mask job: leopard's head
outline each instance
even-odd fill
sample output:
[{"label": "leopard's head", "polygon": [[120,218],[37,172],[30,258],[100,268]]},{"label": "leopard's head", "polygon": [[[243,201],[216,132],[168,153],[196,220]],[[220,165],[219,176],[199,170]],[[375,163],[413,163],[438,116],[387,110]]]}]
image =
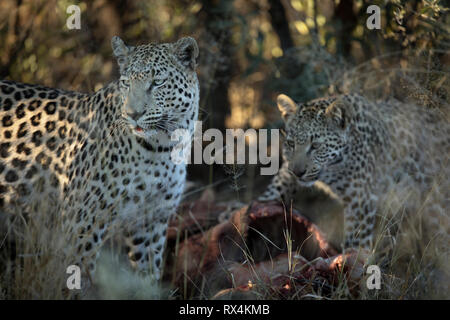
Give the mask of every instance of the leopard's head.
[{"label": "leopard's head", "polygon": [[343,160],[348,140],[348,120],[345,107],[341,100],[334,98],[323,100],[317,100],[309,103],[297,105],[292,99],[283,94],[278,96],[277,103],[279,109],[285,122],[286,134],[283,147],[283,158],[287,161],[290,172],[297,176],[299,182],[306,186],[312,185],[315,181],[319,180],[324,172]]},{"label": "leopard's head", "polygon": [[196,119],[198,110],[199,88],[196,72],[196,61],[199,51],[196,41],[188,36],[173,43],[153,44],[135,46],[128,46],[118,37],[113,37],[111,41],[114,55],[117,60],[120,70],[120,76],[119,85],[123,103],[121,113],[123,118],[131,129],[133,133],[149,142],[163,140],[170,141],[170,134],[177,129],[193,130],[193,123]]}]

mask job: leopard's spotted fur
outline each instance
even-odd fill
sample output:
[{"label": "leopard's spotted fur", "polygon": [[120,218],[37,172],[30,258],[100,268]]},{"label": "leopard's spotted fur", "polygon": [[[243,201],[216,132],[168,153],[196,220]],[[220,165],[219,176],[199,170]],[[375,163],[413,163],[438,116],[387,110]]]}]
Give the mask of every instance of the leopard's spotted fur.
[{"label": "leopard's spotted fur", "polygon": [[185,164],[176,164],[171,159],[172,147],[179,142],[171,140],[171,133],[176,129],[186,129],[187,135],[192,134],[198,114],[199,86],[195,70],[199,47],[193,38],[183,38],[174,43],[140,45],[135,47],[125,45],[119,37],[113,37],[112,42],[113,51],[120,68],[120,79],[92,94],[87,94],[7,81],[0,81],[0,205],[2,214],[8,214],[19,208],[23,211],[33,211],[32,204],[39,210],[39,201],[57,200],[54,209],[60,211],[65,217],[64,231],[67,235],[67,247],[74,263],[81,265],[87,271],[94,271],[96,257],[108,227],[115,222],[124,230],[129,257],[133,265],[140,270],[152,270],[155,279],[159,278],[168,219],[175,211],[182,195],[186,173]]},{"label": "leopard's spotted fur", "polygon": [[373,233],[377,212],[381,215],[388,211],[384,206],[388,200],[393,207],[392,199],[396,199],[398,209],[404,207],[407,212],[413,212],[424,215],[428,225],[437,226],[443,241],[443,247],[448,249],[449,239],[449,167],[450,127],[447,114],[441,110],[426,108],[411,104],[405,104],[393,99],[381,102],[373,102],[358,94],[350,94],[315,100],[304,104],[297,104],[285,95],[278,96],[278,106],[285,121],[286,137],[283,147],[284,162],[279,172],[259,200],[283,199],[287,204],[295,198],[295,193],[306,187],[314,187],[315,182],[319,180],[327,184],[344,203],[345,237],[344,248],[373,248]]}]

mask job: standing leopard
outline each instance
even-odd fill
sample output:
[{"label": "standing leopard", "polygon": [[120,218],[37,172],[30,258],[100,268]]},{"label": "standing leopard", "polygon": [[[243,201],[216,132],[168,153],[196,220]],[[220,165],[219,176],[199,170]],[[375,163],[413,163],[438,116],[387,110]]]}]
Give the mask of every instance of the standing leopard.
[{"label": "standing leopard", "polygon": [[295,194],[309,187],[316,187],[318,180],[328,185],[338,198],[342,200],[344,207],[344,249],[357,248],[372,249],[374,244],[374,228],[377,211],[381,216],[387,209],[382,207],[395,194],[399,203],[408,212],[424,212],[426,220],[432,228],[437,225],[443,240],[444,248],[448,251],[449,237],[449,167],[450,127],[447,115],[440,110],[405,104],[393,99],[382,102],[373,102],[358,94],[350,94],[314,100],[303,104],[297,104],[286,95],[278,95],[277,104],[285,123],[286,135],[283,147],[283,165],[259,200],[283,200],[288,206],[295,198]]},{"label": "standing leopard", "polygon": [[91,94],[87,94],[7,81],[0,81],[0,208],[3,215],[19,211],[28,212],[34,200],[56,199],[55,206],[64,217],[63,231],[67,236],[67,251],[73,255],[71,259],[90,275],[95,270],[98,251],[111,224],[122,227],[131,264],[138,270],[150,273],[154,279],[159,279],[168,219],[176,210],[183,192],[186,174],[186,164],[171,162],[171,153],[177,141],[172,141],[171,134],[178,128],[192,135],[198,115],[199,85],[196,73],[197,42],[188,36],[173,43],[128,46],[118,37],[113,37],[111,43],[120,71],[120,79]]}]

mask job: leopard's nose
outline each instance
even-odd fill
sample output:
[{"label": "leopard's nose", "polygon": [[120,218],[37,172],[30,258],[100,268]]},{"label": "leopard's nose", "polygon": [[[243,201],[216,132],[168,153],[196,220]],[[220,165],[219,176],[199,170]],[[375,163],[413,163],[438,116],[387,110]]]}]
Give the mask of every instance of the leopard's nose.
[{"label": "leopard's nose", "polygon": [[294,169],[294,171],[293,171],[296,176],[300,178],[301,177],[306,173],[306,170],[302,169]]},{"label": "leopard's nose", "polygon": [[135,121],[137,121],[144,113],[145,112],[140,112],[135,111],[131,112],[127,112],[127,115]]}]

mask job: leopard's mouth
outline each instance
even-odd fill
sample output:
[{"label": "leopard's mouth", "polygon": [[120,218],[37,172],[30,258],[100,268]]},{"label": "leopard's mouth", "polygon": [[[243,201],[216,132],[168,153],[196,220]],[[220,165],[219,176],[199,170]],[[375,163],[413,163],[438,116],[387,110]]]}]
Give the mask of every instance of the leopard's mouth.
[{"label": "leopard's mouth", "polygon": [[164,133],[168,135],[169,133],[169,132],[166,128],[154,126],[145,127],[137,126],[134,130],[138,133],[142,132],[146,133],[145,132],[154,134],[155,133]]},{"label": "leopard's mouth", "polygon": [[169,131],[162,121],[159,121],[154,123],[148,124],[144,124],[135,122],[133,123],[129,123],[131,128],[134,133],[141,136],[152,135],[159,133],[163,133],[167,134],[171,133]]},{"label": "leopard's mouth", "polygon": [[156,127],[144,127],[137,125],[133,127],[133,133],[140,137],[145,138],[146,138],[152,137],[159,134],[163,134],[168,135],[169,133],[167,129]]},{"label": "leopard's mouth", "polygon": [[297,177],[297,178],[300,183],[301,184],[305,186],[312,186],[315,182],[319,180],[320,178],[321,171],[318,172],[314,174],[309,174],[307,173],[300,177]]},{"label": "leopard's mouth", "polygon": [[143,120],[135,120],[128,116],[123,116],[127,120],[132,132],[137,135],[144,138],[156,135],[157,134],[164,134],[168,136],[177,128],[177,124],[176,119],[171,118],[167,115],[162,115],[161,117],[157,117],[150,120],[149,119]]}]

